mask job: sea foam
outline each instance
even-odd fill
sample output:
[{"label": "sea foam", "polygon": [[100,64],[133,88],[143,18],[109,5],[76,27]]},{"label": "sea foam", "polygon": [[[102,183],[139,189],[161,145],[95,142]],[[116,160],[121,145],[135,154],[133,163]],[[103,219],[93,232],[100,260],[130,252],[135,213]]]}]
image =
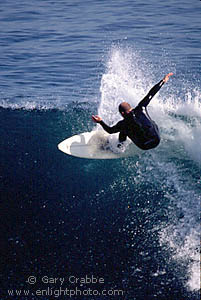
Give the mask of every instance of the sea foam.
[{"label": "sea foam", "polygon": [[[166,245],[172,254],[172,260],[174,260],[180,265],[187,263],[188,267],[188,279],[186,287],[191,290],[196,290],[200,289],[199,270],[199,210],[201,197],[200,192],[200,188],[201,180],[197,173],[189,177],[188,167],[193,166],[199,171],[201,164],[201,92],[198,87],[191,90],[189,87],[191,83],[185,83],[183,88],[175,94],[173,90],[168,88],[177,78],[176,73],[152,100],[148,108],[150,115],[156,122],[159,126],[161,133],[161,143],[157,149],[150,153],[151,159],[145,162],[150,165],[150,171],[140,179],[152,182],[154,181],[163,187],[163,191],[166,198],[171,197],[172,204],[183,211],[183,219],[178,218],[177,224],[167,223],[165,227],[161,227],[159,231],[159,238],[161,246]],[[113,47],[110,52],[106,62],[106,70],[102,77],[100,89],[101,93],[101,101],[98,109],[98,113],[107,124],[111,125],[121,119],[121,117],[118,112],[118,105],[123,101],[128,101],[134,108],[138,103],[149,91],[154,84],[158,82],[165,74],[159,70],[159,78],[156,79],[151,76],[151,67],[149,73],[149,65],[140,56],[135,50],[118,47]],[[168,194],[171,187],[175,192],[175,196]],[[189,165],[184,167],[185,162]],[[156,164],[152,168],[151,164]]]}]

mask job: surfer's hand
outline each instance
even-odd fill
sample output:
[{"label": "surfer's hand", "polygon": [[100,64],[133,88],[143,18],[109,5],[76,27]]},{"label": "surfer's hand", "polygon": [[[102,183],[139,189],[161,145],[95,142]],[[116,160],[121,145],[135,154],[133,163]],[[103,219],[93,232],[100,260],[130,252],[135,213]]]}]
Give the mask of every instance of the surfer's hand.
[{"label": "surfer's hand", "polygon": [[166,83],[169,79],[169,77],[173,75],[172,71],[171,73],[169,73],[163,78],[163,82]]},{"label": "surfer's hand", "polygon": [[102,120],[102,118],[97,115],[93,116],[95,115],[92,115],[92,120],[96,123],[100,123]]}]

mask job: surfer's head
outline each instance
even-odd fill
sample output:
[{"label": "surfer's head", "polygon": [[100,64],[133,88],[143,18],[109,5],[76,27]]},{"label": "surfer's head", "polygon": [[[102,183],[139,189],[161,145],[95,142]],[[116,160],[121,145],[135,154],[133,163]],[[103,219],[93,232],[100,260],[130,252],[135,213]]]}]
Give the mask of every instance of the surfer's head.
[{"label": "surfer's head", "polygon": [[125,102],[122,102],[119,106],[119,111],[122,116],[125,117],[125,115],[129,113],[131,110],[132,109],[129,103]]}]

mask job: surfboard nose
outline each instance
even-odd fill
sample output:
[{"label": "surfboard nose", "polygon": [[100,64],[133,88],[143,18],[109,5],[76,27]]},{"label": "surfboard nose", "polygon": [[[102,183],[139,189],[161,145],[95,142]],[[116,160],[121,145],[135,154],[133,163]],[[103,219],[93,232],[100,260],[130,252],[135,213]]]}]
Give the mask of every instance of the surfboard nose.
[{"label": "surfboard nose", "polygon": [[70,145],[69,145],[64,141],[60,142],[58,145],[58,149],[63,152],[68,154],[72,154],[70,152]]}]

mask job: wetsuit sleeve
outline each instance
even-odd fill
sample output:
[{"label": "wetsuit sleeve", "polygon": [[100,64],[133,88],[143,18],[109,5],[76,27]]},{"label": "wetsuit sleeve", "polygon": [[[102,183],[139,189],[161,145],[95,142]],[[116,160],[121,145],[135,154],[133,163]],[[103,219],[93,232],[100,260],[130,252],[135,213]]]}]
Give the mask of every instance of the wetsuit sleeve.
[{"label": "wetsuit sleeve", "polygon": [[164,82],[162,79],[159,83],[158,83],[153,87],[152,88],[146,96],[142,99],[138,105],[138,108],[146,107],[150,102],[154,96],[160,89],[163,86]]},{"label": "wetsuit sleeve", "polygon": [[121,121],[119,122],[115,125],[111,127],[106,124],[102,121],[99,123],[103,128],[104,130],[110,134],[120,132],[121,130],[122,125],[121,127]]},{"label": "wetsuit sleeve", "polygon": [[127,136],[126,132],[122,131],[119,133],[119,142],[121,143],[125,141],[126,141],[127,137]]}]

